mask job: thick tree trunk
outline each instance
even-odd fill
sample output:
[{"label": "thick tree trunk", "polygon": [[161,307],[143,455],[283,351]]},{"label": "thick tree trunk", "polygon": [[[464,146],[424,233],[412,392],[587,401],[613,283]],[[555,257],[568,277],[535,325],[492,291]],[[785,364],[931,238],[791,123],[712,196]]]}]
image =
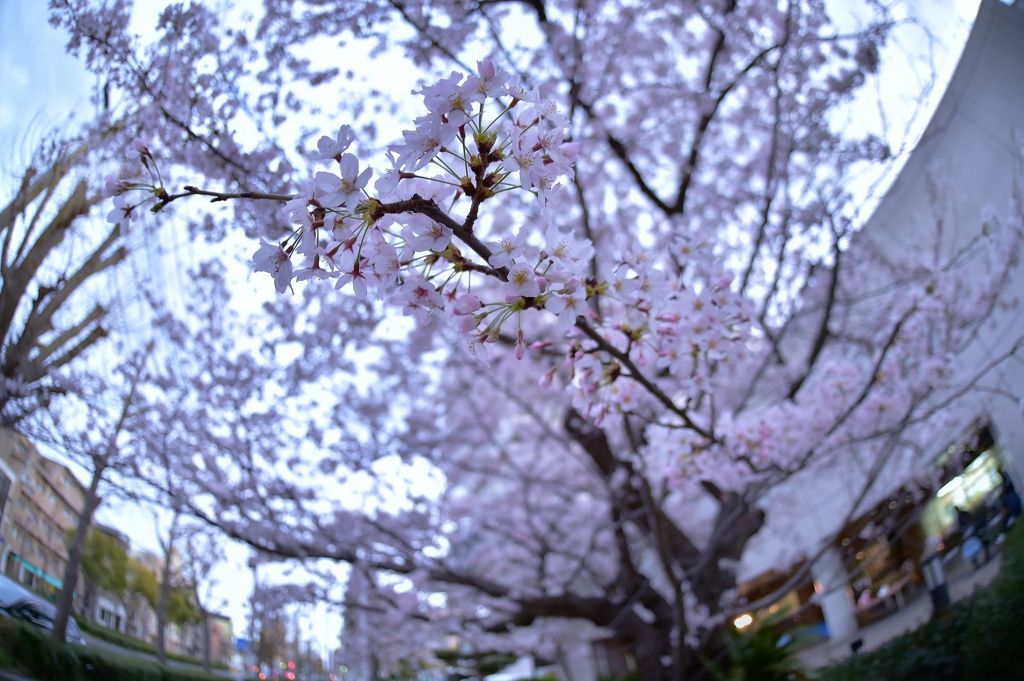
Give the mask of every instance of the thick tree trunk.
[{"label": "thick tree trunk", "polygon": [[83,604],[85,608],[84,616],[91,622],[95,622],[95,604],[97,588],[95,582],[86,578],[85,580],[85,592],[83,598]]},{"label": "thick tree trunk", "polygon": [[209,612],[200,605],[200,610],[202,621],[203,631],[204,667],[204,671],[211,672],[212,665],[211,654],[211,637]]},{"label": "thick tree trunk", "polygon": [[98,488],[106,468],[102,465],[97,465],[89,488],[86,494],[85,503],[75,533],[68,551],[68,557],[63,576],[63,584],[57,600],[57,610],[54,623],[53,636],[58,641],[63,643],[66,639],[68,618],[70,618],[80,563],[88,530],[91,524],[94,511],[99,504]]},{"label": "thick tree trunk", "polygon": [[[62,643],[66,640],[67,621],[72,609],[75,588],[77,583],[79,566],[85,543],[86,536],[96,508],[100,502],[98,491],[104,473],[110,466],[117,451],[117,440],[126,422],[143,369],[144,364],[140,363],[132,380],[130,389],[124,398],[119,418],[107,440],[105,450],[102,455],[94,452],[88,453],[93,462],[94,474],[85,498],[84,506],[69,551],[68,559],[64,573],[64,580],[58,600],[53,632],[54,639]],[[147,354],[152,348],[152,342],[147,348]]]},{"label": "thick tree trunk", "polygon": [[176,510],[173,517],[166,545],[164,547],[165,552],[164,561],[161,572],[160,589],[158,598],[156,615],[157,621],[156,650],[158,662],[163,665],[167,664],[166,647],[166,630],[170,589],[171,563],[175,534],[180,512]]},{"label": "thick tree trunk", "polygon": [[167,660],[166,653],[166,644],[165,640],[167,619],[167,615],[170,586],[170,576],[169,557],[166,557],[164,563],[161,573],[161,581],[156,613],[157,624],[156,645],[156,651],[157,659],[160,664],[166,664]]},{"label": "thick tree trunk", "polygon": [[673,647],[670,639],[671,627],[661,618],[649,625],[633,614],[619,631],[629,636],[637,668],[637,678],[646,681],[674,681],[675,677]]},{"label": "thick tree trunk", "polygon": [[[682,681],[701,669],[700,656],[684,644],[687,628],[679,602],[682,598],[681,580],[688,582],[693,595],[713,614],[719,611],[721,596],[736,585],[735,565],[739,562],[746,544],[763,526],[764,513],[750,504],[743,494],[720,489],[710,482],[703,482],[704,489],[718,500],[719,508],[711,539],[703,550],[697,548],[660,505],[643,475],[636,471],[627,457],[617,457],[604,432],[569,409],[563,423],[566,431],[584,450],[608,482],[619,471],[625,471],[634,484],[609,487],[612,503],[613,524],[620,525],[627,516],[635,528],[646,536],[657,549],[664,573],[677,592],[673,598],[657,593],[633,565],[630,546],[624,535],[618,543],[621,565],[617,586],[620,593],[635,594],[626,605],[612,608],[619,609],[613,628],[619,639],[629,645],[636,660],[638,677],[646,681]],[[655,617],[647,622],[630,609],[641,605]],[[684,574],[679,580],[672,575],[677,572]],[[594,622],[600,626],[609,626],[606,622]]]}]

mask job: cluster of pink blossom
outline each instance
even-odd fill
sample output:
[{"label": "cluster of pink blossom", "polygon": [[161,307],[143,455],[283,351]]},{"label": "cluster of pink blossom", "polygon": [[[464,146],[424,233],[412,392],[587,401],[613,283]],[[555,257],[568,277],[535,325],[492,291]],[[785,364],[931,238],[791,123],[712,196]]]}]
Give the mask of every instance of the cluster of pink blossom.
[{"label": "cluster of pink blossom", "polygon": [[[707,243],[690,237],[679,237],[669,249],[669,264],[652,261],[651,254],[638,246],[628,249],[608,277],[597,285],[608,303],[601,316],[593,315],[603,342],[593,337],[576,340],[569,362],[575,388],[574,406],[599,423],[607,413],[651,413],[650,407],[659,395],[670,394],[676,405],[669,412],[685,411],[702,395],[714,392],[712,375],[716,368],[727,366],[745,353],[752,312],[751,302],[733,291],[731,275],[714,266],[714,258]],[[669,426],[683,424],[670,419]],[[711,267],[700,268],[695,265],[706,264]]]},{"label": "cluster of pink blossom", "polygon": [[[254,271],[272,274],[278,292],[288,291],[296,280],[333,280],[337,289],[350,288],[358,298],[366,298],[372,288],[380,298],[421,320],[444,318],[465,340],[469,350],[488,364],[494,344],[508,338],[516,357],[557,344],[567,352],[566,368],[580,412],[599,423],[608,413],[633,413],[665,399],[682,399],[675,411],[685,410],[687,401],[711,390],[711,369],[741,351],[751,313],[750,303],[732,290],[732,278],[725,270],[687,264],[714,262],[708,242],[682,237],[669,250],[670,260],[656,262],[641,244],[633,242],[603,276],[596,276],[595,251],[589,240],[559,229],[554,211],[565,177],[571,177],[579,145],[565,141],[567,118],[553,103],[485,60],[470,77],[457,72],[419,91],[428,110],[388,153],[390,168],[368,189],[372,173],[349,149],[356,137],[350,126],[342,126],[336,136],[319,138],[315,159],[337,164],[336,171],[318,171],[297,196],[280,198],[292,220],[291,234],[277,244],[263,239],[253,257]],[[171,195],[165,190],[152,153],[143,141],[135,139],[128,153],[149,171],[150,183],[108,178],[106,193],[116,201],[108,219],[125,225],[142,202],[154,202],[154,210],[179,197],[200,192],[220,198],[249,198],[187,188],[184,194]],[[491,227],[491,240],[481,241],[481,204],[513,190],[534,194],[540,213],[512,230]],[[142,201],[133,205],[127,198],[130,191],[145,193]],[[656,385],[666,377],[671,384],[670,398]],[[541,378],[542,385],[553,381],[558,365]],[[528,345],[524,325],[538,335]],[[515,333],[503,332],[509,324],[515,324]]]},{"label": "cluster of pink blossom", "polygon": [[[321,137],[316,157],[337,162],[339,172],[317,172],[302,194],[286,204],[294,223],[293,233],[280,244],[264,243],[254,256],[255,270],[273,274],[278,291],[285,291],[294,279],[334,279],[338,289],[350,284],[356,295],[364,298],[372,287],[382,297],[419,316],[446,313],[450,316],[488,321],[475,338],[485,340],[513,313],[540,302],[523,302],[541,296],[541,268],[550,269],[558,260],[527,263],[521,251],[496,253],[489,264],[478,262],[491,251],[477,248],[477,260],[466,259],[452,242],[453,233],[471,235],[481,203],[505,191],[519,189],[536,193],[545,209],[560,186],[560,177],[571,173],[577,146],[563,141],[565,118],[552,103],[527,90],[487,60],[468,78],[457,72],[420,91],[429,113],[417,119],[415,129],[404,132],[404,142],[390,147],[390,169],[375,182],[373,195],[367,189],[372,169],[360,169],[359,159],[347,151],[355,137],[350,127],[342,126],[336,138]],[[473,274],[481,272],[507,279],[504,299],[485,304],[470,291]],[[460,318],[457,326],[467,335],[477,327]],[[293,267],[292,256],[303,258],[300,268]]]}]

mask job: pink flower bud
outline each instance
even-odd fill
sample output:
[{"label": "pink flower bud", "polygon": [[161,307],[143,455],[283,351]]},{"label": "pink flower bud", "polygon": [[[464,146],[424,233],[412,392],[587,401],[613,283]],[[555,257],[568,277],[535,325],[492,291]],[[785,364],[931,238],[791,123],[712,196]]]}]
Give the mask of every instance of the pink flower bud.
[{"label": "pink flower bud", "polygon": [[495,78],[496,72],[496,68],[492,60],[488,59],[486,59],[477,62],[478,66],[478,73],[481,79],[488,80]]},{"label": "pink flower bud", "polygon": [[548,371],[540,378],[538,382],[538,386],[542,389],[546,389],[551,386],[556,369],[555,366]]},{"label": "pink flower bud", "polygon": [[540,276],[536,277],[536,281],[542,293],[546,291],[547,287],[547,281],[545,277]]},{"label": "pink flower bud", "polygon": [[578,143],[571,142],[562,144],[559,149],[570,163],[574,163],[578,156],[579,147]]},{"label": "pink flower bud", "polygon": [[456,300],[453,311],[455,315],[468,315],[473,313],[479,309],[482,305],[480,299],[476,296],[472,294],[463,294]]},{"label": "pink flower bud", "polygon": [[515,343],[515,355],[517,360],[522,360],[525,355],[526,348],[526,344],[524,334],[521,328],[518,333],[518,337]]}]

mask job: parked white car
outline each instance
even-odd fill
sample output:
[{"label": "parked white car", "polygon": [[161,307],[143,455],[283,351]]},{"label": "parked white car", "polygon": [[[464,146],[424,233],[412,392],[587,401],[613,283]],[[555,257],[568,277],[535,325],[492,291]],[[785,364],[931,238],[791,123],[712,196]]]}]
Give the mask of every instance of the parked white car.
[{"label": "parked white car", "polygon": [[[22,620],[42,629],[52,631],[56,614],[55,606],[45,601],[10,578],[0,575],[0,615]],[[66,634],[66,642],[82,645],[87,645],[74,617],[69,617]]]}]

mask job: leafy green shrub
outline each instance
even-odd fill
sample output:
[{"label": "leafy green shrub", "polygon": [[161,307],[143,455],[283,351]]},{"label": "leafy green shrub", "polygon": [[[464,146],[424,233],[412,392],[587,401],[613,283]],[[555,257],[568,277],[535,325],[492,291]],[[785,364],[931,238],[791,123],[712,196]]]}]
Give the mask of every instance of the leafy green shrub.
[{"label": "leafy green shrub", "polygon": [[0,650],[4,651],[6,660],[11,663],[7,667],[31,676],[39,681],[55,681],[75,678],[78,667],[78,660],[68,647],[57,644],[53,638],[44,632],[6,617],[0,617]]},{"label": "leafy green shrub", "polygon": [[119,632],[94,623],[87,622],[83,620],[78,622],[81,630],[89,635],[109,642],[124,648],[144,652],[153,653],[156,649],[151,643],[137,639],[133,637],[122,634]]},{"label": "leafy green shrub", "polygon": [[198,671],[165,668],[152,661],[131,657],[92,647],[59,644],[47,632],[9,618],[0,618],[0,668],[12,670],[41,681],[224,681],[223,677]]},{"label": "leafy green shrub", "polygon": [[1019,647],[1024,638],[1024,623],[1021,619],[1024,608],[1024,520],[1015,524],[1004,543],[1002,563],[998,577],[989,588],[979,593],[976,614],[971,620],[965,634],[965,656],[966,678],[988,681],[995,679],[1024,679],[1024,658],[1019,653]]},{"label": "leafy green shrub", "polygon": [[93,681],[163,681],[163,671],[157,663],[130,657],[115,654],[95,648],[84,648],[78,647],[76,651],[80,665],[78,679]]},{"label": "leafy green shrub", "polygon": [[[156,656],[156,648],[154,644],[126,635],[114,630],[92,623],[83,622],[79,622],[79,627],[90,636],[103,640],[123,648]],[[202,660],[179,654],[167,652],[168,659],[199,666],[203,664]],[[215,661],[212,665],[216,669],[229,670],[228,666]]]},{"label": "leafy green shrub", "polygon": [[1016,653],[1024,636],[1024,624],[1019,616],[1024,610],[1024,522],[1019,522],[1009,533],[1004,544],[1000,574],[993,583],[934,615],[932,620],[913,631],[891,640],[873,652],[852,657],[833,667],[821,670],[821,678],[825,681],[992,681],[999,679],[1024,679],[1024,659]]},{"label": "leafy green shrub", "polygon": [[776,617],[754,625],[740,633],[728,629],[725,638],[725,650],[728,660],[727,670],[723,670],[714,660],[704,659],[704,666],[716,681],[774,681],[807,680],[807,676],[795,654],[800,640],[800,632],[781,632],[774,625],[782,618]]}]

